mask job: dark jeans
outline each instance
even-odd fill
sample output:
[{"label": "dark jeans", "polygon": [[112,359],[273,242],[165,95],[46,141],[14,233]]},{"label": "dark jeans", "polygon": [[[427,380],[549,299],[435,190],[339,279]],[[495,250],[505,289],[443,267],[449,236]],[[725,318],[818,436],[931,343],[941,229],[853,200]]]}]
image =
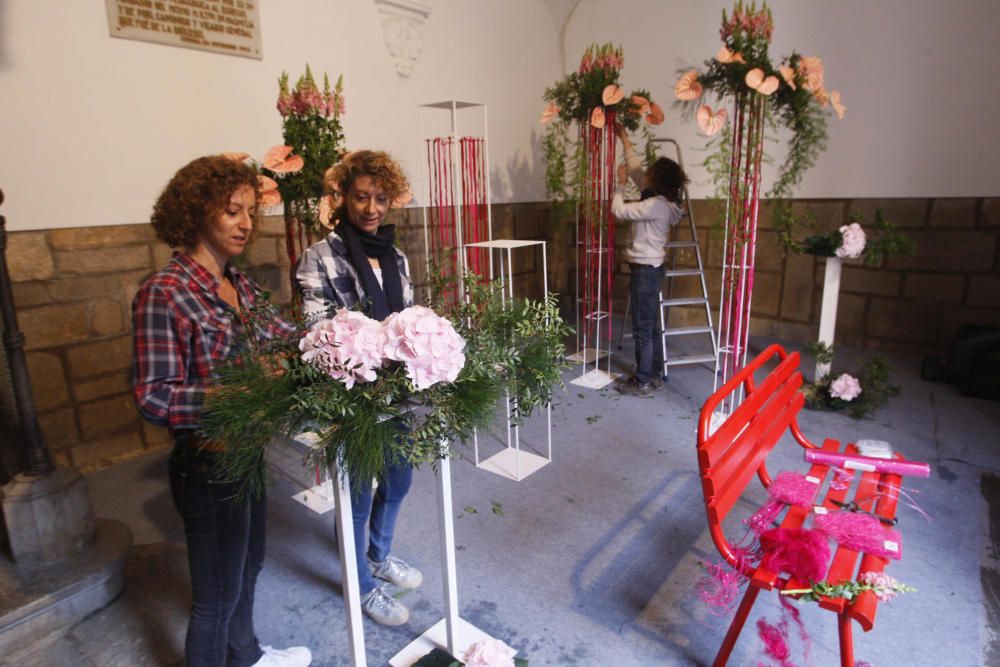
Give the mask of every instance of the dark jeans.
[{"label": "dark jeans", "polygon": [[[413,470],[409,463],[386,461],[386,472],[373,494],[371,479],[363,480],[351,479],[352,512],[360,594],[364,596],[377,586],[366,561],[366,556],[377,563],[385,560],[390,552],[396,521],[404,499],[411,486]],[[369,538],[366,542],[366,526],[369,532]]]},{"label": "dark jeans", "polygon": [[663,275],[663,265],[653,266],[631,263],[630,294],[632,314],[632,329],[636,362],[636,377],[639,382],[644,384],[663,374],[663,360],[659,297]]},{"label": "dark jeans", "polygon": [[193,451],[181,445],[176,445],[168,466],[172,498],[184,524],[192,589],[192,605],[185,646],[186,664],[191,667],[246,667],[258,661],[263,655],[253,627],[253,606],[256,581],[264,560],[266,505],[264,496],[238,503],[232,499],[238,488],[231,484],[213,482],[211,453]]}]

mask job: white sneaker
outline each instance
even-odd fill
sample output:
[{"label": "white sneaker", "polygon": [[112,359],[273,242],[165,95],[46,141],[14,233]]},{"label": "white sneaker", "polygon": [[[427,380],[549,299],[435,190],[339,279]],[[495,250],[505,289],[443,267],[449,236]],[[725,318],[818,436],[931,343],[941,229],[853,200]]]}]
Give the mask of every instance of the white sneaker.
[{"label": "white sneaker", "polygon": [[263,656],[251,667],[307,667],[311,664],[312,658],[310,650],[306,647],[298,646],[285,649],[276,649],[270,646],[262,646]]},{"label": "white sneaker", "polygon": [[381,563],[373,561],[369,558],[368,562],[374,577],[387,581],[401,588],[412,589],[419,587],[422,582],[422,573],[416,568],[397,557],[390,555]]}]

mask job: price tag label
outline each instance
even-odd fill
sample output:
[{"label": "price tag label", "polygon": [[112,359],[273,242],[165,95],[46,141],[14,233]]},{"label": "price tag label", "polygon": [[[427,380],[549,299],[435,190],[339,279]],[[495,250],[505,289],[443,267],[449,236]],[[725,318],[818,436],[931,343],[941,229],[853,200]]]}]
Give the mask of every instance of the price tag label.
[{"label": "price tag label", "polygon": [[805,477],[805,480],[811,483],[818,484],[822,481],[818,478],[814,476],[810,475],[809,475]]},{"label": "price tag label", "polygon": [[814,513],[818,515],[824,515],[828,513],[828,509],[820,505],[816,505],[813,509]]},{"label": "price tag label", "polygon": [[897,542],[889,540],[884,540],[884,548],[888,551],[895,553],[898,553],[899,549],[899,546]]},{"label": "price tag label", "polygon": [[843,464],[843,468],[871,472],[876,470],[875,464],[853,460],[846,460]]}]

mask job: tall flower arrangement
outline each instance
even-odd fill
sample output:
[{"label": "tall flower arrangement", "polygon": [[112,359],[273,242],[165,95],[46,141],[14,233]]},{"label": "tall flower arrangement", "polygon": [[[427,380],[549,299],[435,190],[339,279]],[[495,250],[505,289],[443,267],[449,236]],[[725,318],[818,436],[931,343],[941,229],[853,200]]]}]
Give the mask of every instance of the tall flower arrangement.
[{"label": "tall flower arrangement", "polygon": [[305,163],[295,174],[287,174],[275,179],[285,207],[286,246],[293,272],[300,252],[322,233],[326,222],[321,215],[321,203],[323,199],[323,175],[328,168],[340,160],[345,151],[343,131],[340,119],[345,110],[342,74],[332,88],[328,77],[324,72],[321,90],[307,64],[305,72],[291,88],[288,74],[283,72],[279,79],[279,91],[276,106],[282,117],[284,143]]},{"label": "tall flower arrangement", "polygon": [[706,165],[726,202],[726,241],[719,322],[719,380],[723,383],[745,362],[754,277],[756,236],[759,201],[763,195],[761,167],[767,130],[781,125],[790,132],[788,150],[767,196],[779,200],[772,205],[776,217],[790,216],[790,207],[783,202],[824,148],[827,135],[826,119],[831,111],[842,118],[846,110],[837,91],[828,91],[825,86],[825,69],[820,57],[794,53],[774,64],[768,53],[774,27],[772,13],[765,3],[758,9],[755,2],[748,5],[738,0],[730,14],[723,10],[720,32],[722,43],[714,58],[706,60],[702,69],[692,68],[680,72],[674,91],[677,106],[696,121],[701,132],[710,139]]}]

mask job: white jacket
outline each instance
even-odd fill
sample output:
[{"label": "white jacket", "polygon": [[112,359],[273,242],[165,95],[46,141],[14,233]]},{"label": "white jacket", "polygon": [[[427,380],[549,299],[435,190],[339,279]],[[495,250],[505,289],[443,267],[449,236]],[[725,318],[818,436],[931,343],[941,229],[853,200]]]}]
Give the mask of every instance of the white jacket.
[{"label": "white jacket", "polygon": [[611,204],[612,213],[619,221],[632,223],[629,228],[628,243],[625,255],[627,260],[631,263],[659,266],[664,262],[666,252],[664,246],[667,241],[670,227],[678,223],[683,212],[680,206],[659,195],[635,202],[624,202],[624,186],[618,186]]}]

